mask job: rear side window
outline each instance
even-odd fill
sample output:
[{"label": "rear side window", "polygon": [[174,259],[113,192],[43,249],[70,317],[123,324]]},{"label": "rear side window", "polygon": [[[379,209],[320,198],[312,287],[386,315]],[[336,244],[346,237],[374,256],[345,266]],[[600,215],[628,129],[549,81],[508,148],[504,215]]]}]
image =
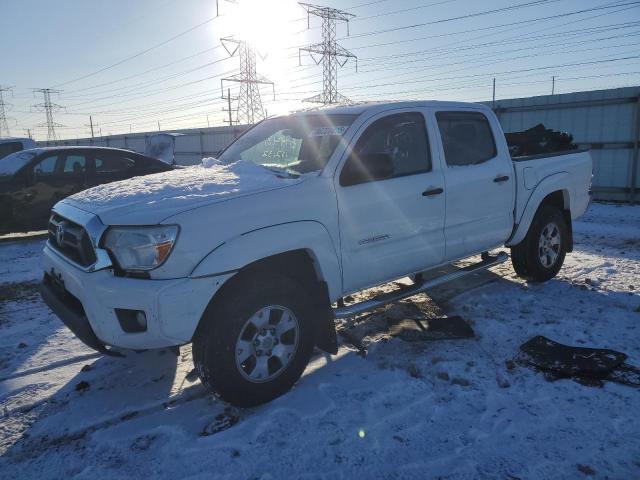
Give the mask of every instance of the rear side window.
[{"label": "rear side window", "polygon": [[437,112],[436,117],[444,149],[445,159],[448,165],[461,166],[480,164],[493,158],[498,154],[490,125],[484,114],[477,112]]},{"label": "rear side window", "polygon": [[86,170],[86,159],[85,155],[81,154],[70,154],[66,156],[63,170],[65,174],[83,174]]},{"label": "rear side window", "polygon": [[95,166],[96,172],[101,173],[124,172],[135,166],[135,161],[129,158],[119,156],[111,154],[97,154],[95,157]]}]

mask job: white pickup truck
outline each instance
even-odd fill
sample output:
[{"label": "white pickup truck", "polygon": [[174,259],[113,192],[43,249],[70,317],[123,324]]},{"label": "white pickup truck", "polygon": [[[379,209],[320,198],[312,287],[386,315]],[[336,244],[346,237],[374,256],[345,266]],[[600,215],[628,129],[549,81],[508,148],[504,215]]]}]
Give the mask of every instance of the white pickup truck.
[{"label": "white pickup truck", "polygon": [[[356,105],[305,112],[264,120],[238,138],[216,159],[204,159],[203,165],[99,186],[60,201],[53,209],[43,256],[44,279],[41,292],[46,303],[84,343],[112,356],[120,349],[144,349],[177,346],[192,342],[194,362],[202,382],[228,402],[243,406],[265,403],[289,390],[301,375],[315,346],[335,354],[338,349],[333,319],[347,317],[414,295],[451,279],[506,261],[508,254],[488,255],[488,251],[504,245],[511,248],[512,263],[518,275],[532,281],[546,281],[557,273],[572,245],[572,220],[582,215],[589,205],[592,164],[589,152],[573,150],[531,157],[511,158],[500,124],[491,110],[481,105],[449,102],[415,102]],[[345,304],[343,296],[406,276],[413,278],[414,285],[364,302]],[[481,253],[482,260],[452,274],[425,280],[427,271]]]}]

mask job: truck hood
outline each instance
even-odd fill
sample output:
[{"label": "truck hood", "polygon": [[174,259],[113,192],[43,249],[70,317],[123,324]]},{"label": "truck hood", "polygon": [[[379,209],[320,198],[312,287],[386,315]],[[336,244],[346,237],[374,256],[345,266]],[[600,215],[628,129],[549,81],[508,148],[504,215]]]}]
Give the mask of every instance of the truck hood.
[{"label": "truck hood", "polygon": [[302,181],[302,178],[284,178],[252,162],[242,160],[225,166],[214,159],[205,159],[202,165],[134,178],[102,185],[89,189],[69,197],[62,201],[82,210],[98,215],[105,225],[146,225],[159,223],[164,219],[183,211],[245,195],[290,186]]}]

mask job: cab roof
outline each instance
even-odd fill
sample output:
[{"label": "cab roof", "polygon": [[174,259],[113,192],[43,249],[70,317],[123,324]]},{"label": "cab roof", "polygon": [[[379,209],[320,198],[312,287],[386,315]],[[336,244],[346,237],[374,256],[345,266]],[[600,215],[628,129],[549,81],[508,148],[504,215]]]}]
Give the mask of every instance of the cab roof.
[{"label": "cab roof", "polygon": [[346,114],[359,115],[366,112],[373,114],[396,108],[416,108],[433,107],[445,109],[450,108],[473,108],[479,110],[491,110],[487,106],[477,103],[429,100],[411,101],[387,101],[365,102],[346,105],[339,105],[328,107],[322,107],[294,112],[295,115],[318,114],[318,113],[331,114]]}]

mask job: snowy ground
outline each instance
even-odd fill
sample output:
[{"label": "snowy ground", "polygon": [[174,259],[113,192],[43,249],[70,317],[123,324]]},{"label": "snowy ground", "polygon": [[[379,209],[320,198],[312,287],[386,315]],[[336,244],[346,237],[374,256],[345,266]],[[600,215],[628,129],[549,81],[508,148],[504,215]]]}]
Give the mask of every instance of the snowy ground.
[{"label": "snowy ground", "polygon": [[512,363],[520,344],[539,333],[566,344],[605,347],[627,352],[631,364],[640,365],[640,207],[593,205],[587,216],[575,224],[576,249],[568,257],[557,279],[542,285],[529,285],[517,279],[507,263],[478,280],[434,293],[437,304],[423,295],[412,300],[428,316],[442,312],[462,315],[476,330],[476,339],[415,343],[389,337],[386,331],[388,318],[400,319],[412,306],[404,304],[379,312],[349,330],[351,340],[359,334],[368,354],[359,354],[346,340],[337,357],[317,356],[294,391],[266,406],[247,410],[229,408],[207,395],[192,374],[190,347],[183,347],[178,358],[170,350],[130,353],[123,359],[104,357],[81,345],[41,303],[35,287],[40,277],[37,258],[42,240],[0,245],[0,478],[276,478],[400,478],[501,479],[606,478],[625,479],[640,478],[640,390],[610,382],[602,388],[585,387],[569,379],[548,383],[542,375]]}]

